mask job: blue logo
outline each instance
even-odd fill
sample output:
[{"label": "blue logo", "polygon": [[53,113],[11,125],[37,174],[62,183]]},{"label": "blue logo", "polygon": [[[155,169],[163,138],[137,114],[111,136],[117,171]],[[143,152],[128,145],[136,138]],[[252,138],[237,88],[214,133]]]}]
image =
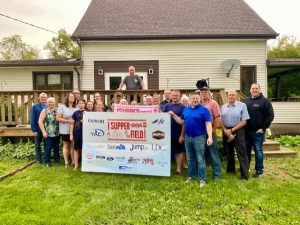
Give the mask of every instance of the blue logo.
[{"label": "blue logo", "polygon": [[132,170],[132,166],[119,166],[119,170],[126,171],[131,171]]},{"label": "blue logo", "polygon": [[124,145],[120,144],[119,146],[116,146],[116,149],[119,150],[125,150],[126,149]]},{"label": "blue logo", "polygon": [[158,124],[156,125],[164,124],[165,121],[162,117],[161,119],[157,119],[153,121],[152,120],[152,124]]},{"label": "blue logo", "polygon": [[[132,148],[131,146],[130,151],[132,151],[136,149],[139,150],[143,151],[144,148],[145,150],[145,146],[143,145],[136,145],[132,144]],[[147,148],[146,147],[146,149],[147,149]]]},{"label": "blue logo", "polygon": [[98,119],[88,119],[88,123],[97,123],[95,124],[99,123],[104,124],[104,120]]},{"label": "blue logo", "polygon": [[91,132],[90,133],[93,137],[96,136],[100,137],[104,136],[104,131],[100,129],[95,129]]}]

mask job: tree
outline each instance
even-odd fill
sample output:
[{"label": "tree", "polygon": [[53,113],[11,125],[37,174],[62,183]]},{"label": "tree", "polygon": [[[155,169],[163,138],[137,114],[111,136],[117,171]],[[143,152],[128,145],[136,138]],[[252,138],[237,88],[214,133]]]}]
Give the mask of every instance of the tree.
[{"label": "tree", "polygon": [[300,58],[300,42],[297,42],[297,39],[294,37],[286,35],[281,36],[283,37],[279,37],[277,41],[272,45],[268,45],[268,57],[271,58]]},{"label": "tree", "polygon": [[23,60],[31,60],[41,58],[41,55],[40,50],[36,45],[35,47],[28,44],[22,41],[22,36],[20,35],[13,35],[10,37],[6,37],[1,40],[0,45],[0,60],[2,61]]},{"label": "tree", "polygon": [[71,58],[80,57],[81,55],[80,47],[78,46],[76,42],[72,40],[70,36],[65,30],[66,29],[60,29],[57,37],[53,37],[50,42],[46,42],[48,43],[44,46],[44,50],[48,50],[50,51],[48,55],[49,58]]}]

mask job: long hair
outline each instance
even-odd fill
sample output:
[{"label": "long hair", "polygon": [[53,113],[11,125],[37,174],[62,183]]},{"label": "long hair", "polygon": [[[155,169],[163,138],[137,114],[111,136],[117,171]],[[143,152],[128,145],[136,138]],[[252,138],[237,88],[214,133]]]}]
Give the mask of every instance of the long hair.
[{"label": "long hair", "polygon": [[64,103],[66,107],[69,107],[69,100],[68,99],[70,94],[72,94],[74,97],[74,101],[72,105],[73,109],[74,108],[76,107],[76,103],[75,96],[72,92],[70,92],[66,95]]}]

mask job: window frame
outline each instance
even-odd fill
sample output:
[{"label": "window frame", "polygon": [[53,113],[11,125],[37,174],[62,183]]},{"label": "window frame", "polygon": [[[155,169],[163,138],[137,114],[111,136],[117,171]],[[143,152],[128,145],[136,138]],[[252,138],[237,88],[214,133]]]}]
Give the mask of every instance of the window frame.
[{"label": "window frame", "polygon": [[48,75],[51,74],[59,74],[60,76],[60,86],[61,84],[60,90],[64,90],[62,88],[62,76],[63,74],[67,74],[71,76],[70,77],[71,89],[64,89],[66,90],[70,90],[72,91],[74,86],[73,81],[73,71],[34,71],[32,72],[33,86],[33,90],[43,91],[37,89],[37,75],[45,75],[45,90],[49,90],[48,87]]},{"label": "window frame", "polygon": [[[240,65],[240,92],[242,92],[242,74],[243,68],[254,68],[254,74],[253,83],[257,83],[257,65]],[[243,94],[245,94],[244,92]]]}]

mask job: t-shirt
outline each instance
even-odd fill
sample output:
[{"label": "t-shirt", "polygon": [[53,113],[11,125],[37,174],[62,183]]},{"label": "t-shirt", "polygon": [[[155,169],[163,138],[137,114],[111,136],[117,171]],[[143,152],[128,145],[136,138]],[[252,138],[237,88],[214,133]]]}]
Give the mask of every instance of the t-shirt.
[{"label": "t-shirt", "polygon": [[[173,111],[177,116],[181,117],[183,111],[185,107],[182,103],[177,104],[169,103],[163,106],[165,107],[162,108],[162,112],[166,112]],[[171,117],[171,139],[179,139],[181,133],[182,127],[183,126],[179,124],[173,119],[175,118]]]},{"label": "t-shirt", "polygon": [[[63,115],[61,116],[65,119],[71,119],[74,112],[78,110],[77,106],[76,108],[69,109],[71,108],[67,107],[64,104],[60,106],[57,111],[59,113]],[[59,122],[59,133],[62,134],[70,134],[70,123],[67,123]]]},{"label": "t-shirt", "polygon": [[123,80],[123,83],[126,84],[126,90],[138,90],[139,88],[139,84],[143,82],[139,75],[136,74],[132,77],[129,76],[131,75],[127,75]]},{"label": "t-shirt", "polygon": [[205,122],[210,122],[211,118],[210,111],[205,107],[200,104],[194,108],[191,106],[185,108],[181,116],[181,117],[185,122],[185,133],[188,135],[193,137],[201,135],[206,134],[206,126]]},{"label": "t-shirt", "polygon": [[78,110],[73,113],[72,117],[74,121],[74,125],[73,134],[75,136],[82,137],[82,124],[83,114],[84,110]]}]

